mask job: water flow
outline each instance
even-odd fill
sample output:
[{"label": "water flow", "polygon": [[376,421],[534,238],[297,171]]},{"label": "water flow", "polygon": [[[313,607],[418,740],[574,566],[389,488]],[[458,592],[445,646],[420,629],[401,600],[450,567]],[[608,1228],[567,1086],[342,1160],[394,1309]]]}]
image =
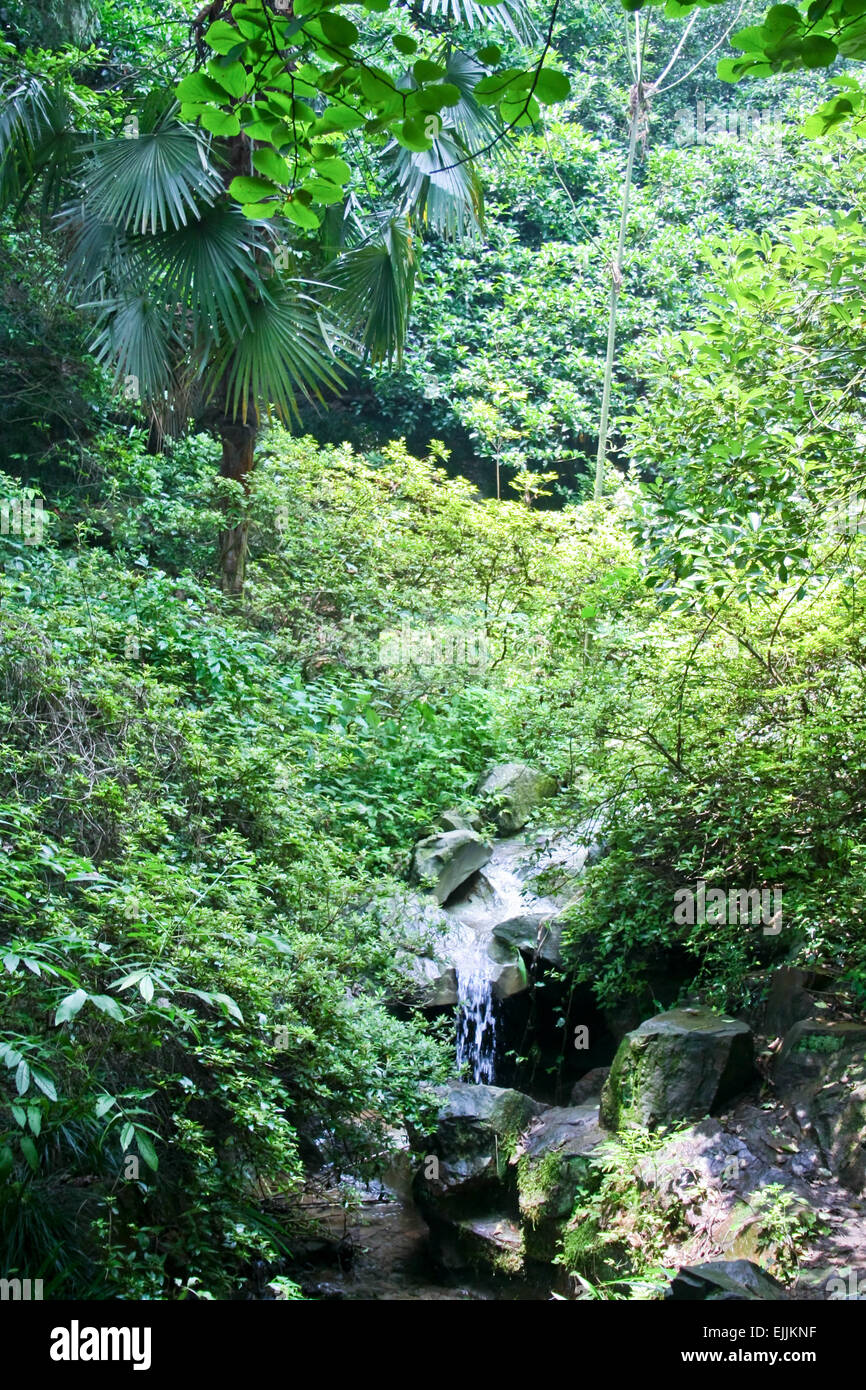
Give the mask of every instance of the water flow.
[{"label": "water flow", "polygon": [[486,950],[482,942],[476,941],[472,950],[456,964],[458,993],[457,1026],[457,1068],[462,1072],[464,1066],[468,1067],[473,1082],[477,1084],[493,1084],[496,1060],[496,1023],[492,990],[486,960]]},{"label": "water flow", "polygon": [[491,858],[475,879],[464,897],[444,909],[453,926],[451,956],[457,972],[458,1001],[457,1020],[457,1064],[462,1068],[465,1064],[474,1083],[491,1084],[495,1082],[497,1034],[496,1005],[492,989],[497,967],[490,953],[495,925],[526,913],[554,913],[560,905],[552,898],[534,892],[527,878],[557,862],[566,865],[573,873],[581,867],[587,850],[577,841],[548,839],[542,834],[532,838],[512,837],[496,842]]}]

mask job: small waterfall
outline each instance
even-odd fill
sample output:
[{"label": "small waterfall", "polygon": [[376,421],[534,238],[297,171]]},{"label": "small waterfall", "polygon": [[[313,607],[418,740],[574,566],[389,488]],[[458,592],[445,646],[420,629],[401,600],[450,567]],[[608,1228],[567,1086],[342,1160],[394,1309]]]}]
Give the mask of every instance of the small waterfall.
[{"label": "small waterfall", "polygon": [[527,879],[554,864],[561,864],[573,874],[580,870],[587,852],[585,846],[573,838],[559,840],[543,831],[523,836],[514,836],[495,842],[492,856],[458,899],[449,903],[443,910],[451,925],[449,954],[457,973],[457,1065],[477,1084],[494,1084],[496,1071],[497,1015],[492,986],[497,968],[489,953],[496,924],[529,912],[555,912],[559,904],[552,898],[537,893]]},{"label": "small waterfall", "polygon": [[457,1063],[460,1070],[465,1066],[469,1069],[472,1081],[477,1084],[493,1084],[496,1059],[496,1023],[492,990],[483,948],[478,943],[475,949],[457,964],[458,1001],[457,1018]]}]

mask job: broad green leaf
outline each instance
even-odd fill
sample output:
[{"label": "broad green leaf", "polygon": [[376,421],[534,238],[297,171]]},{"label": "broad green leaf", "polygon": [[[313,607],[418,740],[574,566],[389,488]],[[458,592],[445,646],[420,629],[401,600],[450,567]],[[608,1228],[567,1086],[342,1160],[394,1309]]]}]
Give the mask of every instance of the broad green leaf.
[{"label": "broad green leaf", "polygon": [[158,1159],[155,1148],[149,1137],[138,1128],[135,1133],[136,1143],[142,1158],[152,1171],[156,1172],[158,1168]]},{"label": "broad green leaf", "polygon": [[45,1094],[47,1098],[53,1102],[58,1101],[58,1096],[55,1085],[51,1077],[45,1072],[41,1068],[33,1067],[32,1072],[33,1079],[37,1087]]},{"label": "broad green leaf", "polygon": [[20,1149],[33,1173],[38,1173],[39,1169],[39,1163],[37,1150],[33,1139],[29,1136],[24,1135],[19,1139]]},{"label": "broad green leaf", "polygon": [[62,1000],[55,1013],[54,1020],[55,1026],[74,1018],[82,1008],[87,998],[87,993],[82,989],[77,989]]},{"label": "broad green leaf", "polygon": [[229,194],[240,202],[245,203],[259,202],[272,195],[276,195],[279,191],[275,185],[266,179],[241,175],[234,178],[231,182],[228,189]]}]

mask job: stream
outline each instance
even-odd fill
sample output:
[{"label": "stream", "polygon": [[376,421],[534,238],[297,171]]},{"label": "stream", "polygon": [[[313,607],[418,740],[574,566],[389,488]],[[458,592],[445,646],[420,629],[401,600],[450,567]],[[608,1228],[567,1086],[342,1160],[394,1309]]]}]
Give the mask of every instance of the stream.
[{"label": "stream", "polygon": [[[456,969],[458,999],[455,1014],[455,1074],[485,1085],[500,1084],[503,1036],[503,1004],[494,987],[503,965],[496,960],[495,926],[519,917],[552,917],[564,906],[562,891],[583,868],[591,837],[545,831],[498,839],[490,859],[443,907],[448,923],[443,953]],[[513,1301],[548,1299],[549,1288],[534,1288],[529,1283],[461,1271],[452,1274],[435,1264],[430,1255],[427,1225],[412,1200],[410,1167],[399,1159],[379,1183],[355,1192],[355,1205],[347,1209],[341,1188],[311,1187],[304,1205],[329,1238],[331,1255],[324,1269],[313,1260],[299,1275],[306,1296],[319,1299]],[[544,872],[544,891],[534,891],[533,881]]]}]

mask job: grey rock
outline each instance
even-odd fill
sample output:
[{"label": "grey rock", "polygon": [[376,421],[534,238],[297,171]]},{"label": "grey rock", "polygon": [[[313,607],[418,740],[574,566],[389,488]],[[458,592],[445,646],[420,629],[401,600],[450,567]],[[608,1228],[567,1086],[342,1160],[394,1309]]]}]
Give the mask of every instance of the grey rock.
[{"label": "grey rock", "polygon": [[666,1294],[667,1299],[677,1301],[784,1301],[790,1297],[783,1286],[765,1270],[749,1259],[716,1261],[681,1267]]},{"label": "grey rock", "polygon": [[746,1024],[703,1008],[674,1010],[647,1020],[622,1040],[602,1092],[601,1112],[602,1124],[614,1130],[631,1125],[653,1128],[679,1120],[698,1119],[745,1088],[754,1078],[753,1036]]},{"label": "grey rock", "polygon": [[500,834],[511,834],[522,829],[528,822],[532,813],[543,800],[554,795],[559,787],[555,778],[519,762],[496,765],[481,779],[478,790]]},{"label": "grey rock", "polygon": [[480,868],[490,859],[492,850],[475,831],[467,830],[454,830],[427,837],[416,844],[412,866],[412,880],[417,883],[431,883],[434,896],[441,905]]}]

